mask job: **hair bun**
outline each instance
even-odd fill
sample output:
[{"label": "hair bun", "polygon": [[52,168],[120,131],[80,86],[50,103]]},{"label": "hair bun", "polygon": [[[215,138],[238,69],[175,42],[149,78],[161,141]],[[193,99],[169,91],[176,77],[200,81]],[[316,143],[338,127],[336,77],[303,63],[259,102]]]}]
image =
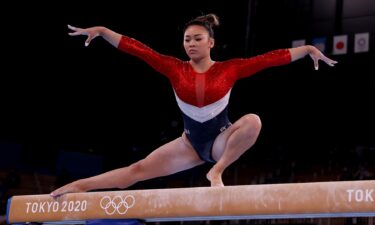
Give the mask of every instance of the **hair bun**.
[{"label": "hair bun", "polygon": [[206,21],[210,23],[212,27],[213,26],[219,26],[220,24],[218,16],[214,15],[216,14],[211,13],[209,14],[208,14],[204,16]]}]

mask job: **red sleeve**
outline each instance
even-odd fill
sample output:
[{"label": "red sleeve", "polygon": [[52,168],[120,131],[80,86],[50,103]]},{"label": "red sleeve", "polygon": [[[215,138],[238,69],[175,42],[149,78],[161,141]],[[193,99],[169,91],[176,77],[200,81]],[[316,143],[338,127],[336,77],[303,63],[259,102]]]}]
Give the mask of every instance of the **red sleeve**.
[{"label": "red sleeve", "polygon": [[270,67],[283,65],[287,64],[291,62],[291,58],[290,51],[287,49],[281,49],[277,50],[274,50],[267,53],[249,58],[241,59],[235,59],[231,60],[233,65],[235,66],[236,73],[237,75],[237,79],[238,79],[250,76],[262,70]]},{"label": "red sleeve", "polygon": [[177,66],[182,61],[174,57],[163,55],[159,53],[142,43],[132,38],[123,35],[118,45],[118,49],[132,55],[136,56],[144,61],[157,71],[168,77],[174,76],[173,72]]}]

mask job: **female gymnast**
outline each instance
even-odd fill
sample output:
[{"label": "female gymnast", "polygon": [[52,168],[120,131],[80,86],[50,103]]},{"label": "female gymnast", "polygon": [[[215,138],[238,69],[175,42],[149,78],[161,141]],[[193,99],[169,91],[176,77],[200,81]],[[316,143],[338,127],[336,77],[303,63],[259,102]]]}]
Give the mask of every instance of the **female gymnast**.
[{"label": "female gymnast", "polygon": [[51,196],[57,196],[71,192],[82,192],[96,189],[117,188],[123,189],[141,181],[172,174],[209,162],[213,165],[206,176],[212,186],[224,186],[222,179],[222,172],[235,161],[256,142],[261,129],[261,121],[258,115],[252,114],[246,114],[232,124],[228,117],[228,103],[231,90],[236,81],[242,78],[248,77],[262,70],[270,67],[284,65],[310,55],[313,61],[315,69],[318,70],[318,61],[321,60],[330,66],[334,66],[337,62],[325,56],[315,47],[308,45],[293,48],[273,50],[267,53],[249,58],[237,58],[224,61],[215,61],[211,58],[210,53],[215,44],[214,33],[214,27],[219,25],[218,17],[213,13],[197,17],[186,23],[183,34],[183,46],[190,60],[184,61],[171,56],[160,54],[144,44],[132,38],[115,32],[105,27],[97,26],[84,29],[67,25],[71,31],[70,36],[87,35],[85,43],[86,47],[93,39],[100,36],[112,45],[120,50],[143,60],[161,74],[168,78],[173,88],[177,103],[181,111],[184,124],[184,130],[181,136],[170,142],[163,145],[155,150],[145,158],[128,166],[112,170],[99,175],[74,181],[51,192]]}]

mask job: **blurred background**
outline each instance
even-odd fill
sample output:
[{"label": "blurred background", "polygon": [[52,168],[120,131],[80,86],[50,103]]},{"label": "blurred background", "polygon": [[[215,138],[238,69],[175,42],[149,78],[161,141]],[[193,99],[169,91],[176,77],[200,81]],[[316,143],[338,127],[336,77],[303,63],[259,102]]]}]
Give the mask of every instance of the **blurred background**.
[{"label": "blurred background", "polygon": [[[309,57],[285,66],[270,68],[236,83],[232,92],[229,109],[230,118],[233,122],[246,113],[257,113],[263,121],[263,127],[258,142],[224,173],[224,183],[228,185],[370,179],[375,177],[375,120],[374,116],[375,52],[375,0],[301,0],[191,1],[187,2],[145,1],[110,1],[95,3],[88,1],[55,1],[47,3],[31,2],[8,2],[4,9],[11,14],[3,19],[2,72],[0,78],[0,186],[1,214],[5,214],[5,202],[11,195],[48,193],[57,187],[76,179],[93,175],[129,164],[143,158],[159,146],[180,136],[183,130],[181,116],[169,81],[139,59],[119,51],[100,38],[94,39],[88,48],[84,46],[85,36],[72,37],[68,35],[67,23],[82,28],[100,25],[137,39],[159,52],[187,60],[182,45],[184,23],[202,14],[215,13],[220,17],[221,25],[216,31],[216,45],[212,57],[216,61],[254,56],[275,49],[292,47],[302,43],[316,45],[329,57],[340,62],[333,68],[321,63],[318,71],[314,71],[313,62]],[[136,184],[128,189],[166,188],[210,185],[204,177],[211,165],[207,164],[181,173]]]}]

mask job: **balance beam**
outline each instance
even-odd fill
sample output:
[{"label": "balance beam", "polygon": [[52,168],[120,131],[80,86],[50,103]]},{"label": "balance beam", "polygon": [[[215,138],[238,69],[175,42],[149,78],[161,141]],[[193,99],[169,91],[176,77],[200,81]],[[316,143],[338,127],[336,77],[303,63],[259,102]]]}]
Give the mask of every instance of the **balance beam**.
[{"label": "balance beam", "polygon": [[328,182],[248,185],[217,187],[205,187],[115,191],[75,193],[66,194],[55,199],[47,195],[33,195],[13,196],[8,200],[7,211],[7,223],[40,222],[75,221],[83,221],[93,219],[124,219],[129,218],[140,219],[151,222],[162,221],[211,220],[244,219],[289,218],[356,217],[366,217],[375,216],[375,179],[365,181],[350,181]]}]

